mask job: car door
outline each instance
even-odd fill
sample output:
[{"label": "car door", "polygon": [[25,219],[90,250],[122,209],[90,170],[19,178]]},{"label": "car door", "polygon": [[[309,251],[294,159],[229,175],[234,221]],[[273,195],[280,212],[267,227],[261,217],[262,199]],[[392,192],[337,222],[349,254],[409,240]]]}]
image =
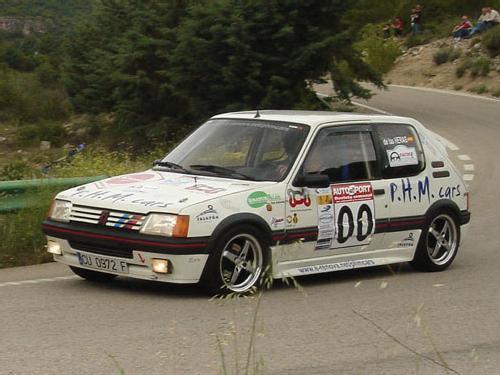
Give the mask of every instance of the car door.
[{"label": "car door", "polygon": [[380,124],[374,124],[376,139],[379,145],[382,162],[382,174],[384,183],[383,187],[386,191],[386,199],[389,205],[390,223],[384,223],[385,239],[388,248],[405,248],[410,251],[416,247],[421,228],[425,220],[425,213],[434,197],[430,190],[430,179],[426,171],[425,157],[417,132],[414,127],[408,124],[391,123]]},{"label": "car door", "polygon": [[328,126],[321,128],[317,133],[299,171],[297,176],[318,175],[322,174],[328,176],[330,186],[321,188],[297,188],[294,184],[298,178],[293,179],[288,188],[288,202],[286,206],[286,227],[288,242],[295,242],[288,252],[289,260],[328,256],[338,254],[368,251],[384,247],[383,232],[377,231],[377,224],[389,220],[389,209],[386,182],[380,178],[380,165],[376,150],[375,135],[371,125]]}]

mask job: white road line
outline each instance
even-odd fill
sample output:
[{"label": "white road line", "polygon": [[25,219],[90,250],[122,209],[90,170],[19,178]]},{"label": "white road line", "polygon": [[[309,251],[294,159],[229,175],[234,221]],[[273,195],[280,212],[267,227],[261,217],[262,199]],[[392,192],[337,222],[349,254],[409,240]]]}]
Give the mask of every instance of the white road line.
[{"label": "white road line", "polygon": [[459,147],[455,145],[455,144],[448,140],[444,137],[428,129],[427,129],[429,133],[435,137],[436,138],[446,147],[452,151],[456,151],[459,150]]},{"label": "white road line", "polygon": [[63,280],[67,280],[76,279],[79,277],[77,276],[62,276],[58,277],[50,278],[35,279],[29,280],[13,281],[0,283],[0,287],[11,286],[18,286],[43,283],[52,282]]},{"label": "white road line", "polygon": [[456,157],[460,160],[465,161],[470,161],[471,159],[472,158],[468,155],[464,154],[460,155],[459,155]]},{"label": "white road line", "polygon": [[463,176],[463,180],[466,181],[472,181],[474,179],[474,175],[472,174],[464,174]]},{"label": "white road line", "polygon": [[351,103],[357,106],[374,111],[385,115],[392,115],[392,114],[388,112],[371,106],[354,101],[351,101]]},{"label": "white road line", "polygon": [[497,103],[500,102],[500,99],[493,98],[466,93],[453,91],[438,89],[422,87],[408,86],[402,85],[390,84],[386,86],[400,88],[417,90],[421,91],[432,92],[451,95],[464,97],[469,98],[478,99],[495,102]]},{"label": "white road line", "polygon": [[[431,135],[432,135],[446,147],[452,151],[456,151],[459,150],[459,147],[444,137],[428,129],[427,129]],[[370,106],[355,101],[351,101],[354,105],[374,111],[383,114],[388,115],[392,115],[392,114],[386,111]],[[325,94],[320,94],[323,95]]]},{"label": "white road line", "polygon": [[[374,111],[385,115],[392,115],[392,114],[388,112],[371,106],[354,101],[351,101],[351,103],[357,106]],[[324,98],[327,97],[329,97],[329,95],[324,94],[317,92],[316,91],[316,95]]]},{"label": "white road line", "polygon": [[474,171],[475,169],[474,164],[465,164],[463,167],[465,171]]}]

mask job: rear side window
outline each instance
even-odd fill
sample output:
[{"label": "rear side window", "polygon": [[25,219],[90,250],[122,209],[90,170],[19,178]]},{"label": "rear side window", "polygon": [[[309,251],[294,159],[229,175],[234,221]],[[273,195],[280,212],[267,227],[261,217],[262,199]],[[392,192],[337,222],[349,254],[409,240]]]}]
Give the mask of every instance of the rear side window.
[{"label": "rear side window", "polygon": [[420,141],[416,132],[412,126],[403,124],[377,124],[376,127],[378,136],[383,152],[382,158],[383,162],[383,178],[390,178],[406,177],[416,175],[424,169],[425,165],[425,160]]},{"label": "rear side window", "polygon": [[340,131],[336,129],[322,129],[316,138],[303,164],[303,172],[306,174],[324,174],[329,176],[330,182],[334,183],[361,180],[371,180],[376,178],[377,168],[377,163],[375,150],[370,131]]}]

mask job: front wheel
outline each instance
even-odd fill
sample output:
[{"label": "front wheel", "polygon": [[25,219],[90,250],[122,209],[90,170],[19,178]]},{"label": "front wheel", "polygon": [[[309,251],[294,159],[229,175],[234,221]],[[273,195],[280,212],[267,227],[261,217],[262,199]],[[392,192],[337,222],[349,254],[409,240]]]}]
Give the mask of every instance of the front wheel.
[{"label": "front wheel", "polygon": [[450,211],[447,210],[431,215],[428,220],[420,239],[416,252],[414,260],[410,263],[413,267],[419,270],[435,272],[444,270],[450,266],[454,259],[458,250],[460,239],[460,228],[455,214]]},{"label": "front wheel", "polygon": [[74,273],[80,277],[92,282],[98,282],[102,283],[109,282],[114,279],[116,275],[99,272],[81,268],[77,267],[69,266],[69,267]]},{"label": "front wheel", "polygon": [[219,294],[223,294],[232,292],[237,293],[244,293],[249,291],[255,287],[259,287],[266,268],[268,263],[268,247],[263,239],[263,235],[257,230],[250,226],[243,225],[230,230],[219,239],[207,263],[202,281],[203,285],[210,293]]}]

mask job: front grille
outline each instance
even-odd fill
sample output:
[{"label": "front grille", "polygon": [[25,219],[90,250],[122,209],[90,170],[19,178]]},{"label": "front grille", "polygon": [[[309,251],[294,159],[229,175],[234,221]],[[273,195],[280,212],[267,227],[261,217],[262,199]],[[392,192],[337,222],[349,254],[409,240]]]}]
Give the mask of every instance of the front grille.
[{"label": "front grille", "polygon": [[145,215],[135,213],[106,210],[76,205],[73,205],[70,217],[70,221],[96,225],[101,224],[109,227],[139,231],[147,216]]},{"label": "front grille", "polygon": [[85,243],[74,241],[69,241],[70,246],[74,249],[96,254],[124,258],[133,259],[133,250],[122,245],[111,245],[107,244],[103,246],[104,245],[97,245]]}]

